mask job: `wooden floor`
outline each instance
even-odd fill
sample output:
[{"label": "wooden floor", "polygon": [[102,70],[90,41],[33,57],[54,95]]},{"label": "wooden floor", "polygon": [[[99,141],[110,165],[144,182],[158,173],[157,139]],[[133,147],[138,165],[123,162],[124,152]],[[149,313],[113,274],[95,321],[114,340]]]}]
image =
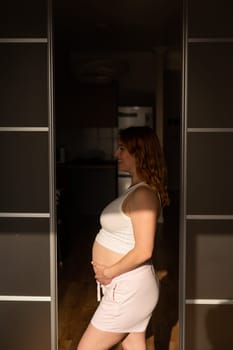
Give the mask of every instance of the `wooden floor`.
[{"label": "wooden floor", "polygon": [[[59,350],[76,350],[77,344],[91,317],[97,305],[96,296],[96,283],[94,279],[91,264],[90,265],[92,243],[98,228],[98,219],[95,217],[83,217],[69,224],[66,232],[68,237],[65,237],[66,249],[63,249],[62,260],[62,266],[58,266],[58,322]],[[147,340],[148,350],[178,350],[178,217],[176,200],[164,214],[165,219],[164,223],[160,225],[157,236],[154,263],[160,278],[160,298],[148,328]],[[120,349],[119,345],[116,349]]]}]

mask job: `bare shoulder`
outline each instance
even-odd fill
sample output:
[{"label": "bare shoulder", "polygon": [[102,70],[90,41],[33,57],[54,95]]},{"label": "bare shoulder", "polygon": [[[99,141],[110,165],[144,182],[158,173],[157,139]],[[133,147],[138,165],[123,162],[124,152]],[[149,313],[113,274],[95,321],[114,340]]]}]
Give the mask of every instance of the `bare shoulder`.
[{"label": "bare shoulder", "polygon": [[148,186],[147,185],[143,185],[138,187],[130,194],[129,198],[130,206],[137,207],[137,208],[144,207],[144,208],[148,207],[156,209],[158,209],[160,205],[158,198],[158,196],[154,190]]}]

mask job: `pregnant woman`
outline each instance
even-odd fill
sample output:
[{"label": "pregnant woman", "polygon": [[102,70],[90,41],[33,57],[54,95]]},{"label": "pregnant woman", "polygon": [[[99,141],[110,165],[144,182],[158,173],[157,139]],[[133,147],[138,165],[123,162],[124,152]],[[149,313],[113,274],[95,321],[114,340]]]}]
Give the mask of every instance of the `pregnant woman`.
[{"label": "pregnant woman", "polygon": [[101,228],[94,241],[92,263],[97,283],[98,295],[100,302],[91,320],[78,345],[77,350],[106,350],[120,342],[124,350],[146,350],[145,332],[159,296],[159,285],[151,260],[153,252],[157,222],[162,208],[169,204],[169,200],[166,187],[166,169],[163,154],[157,137],[154,131],[148,127],[130,127],[120,131],[118,147],[115,153],[118,163],[118,170],[127,172],[131,175],[132,183],[125,193],[106,206],[100,217]]}]

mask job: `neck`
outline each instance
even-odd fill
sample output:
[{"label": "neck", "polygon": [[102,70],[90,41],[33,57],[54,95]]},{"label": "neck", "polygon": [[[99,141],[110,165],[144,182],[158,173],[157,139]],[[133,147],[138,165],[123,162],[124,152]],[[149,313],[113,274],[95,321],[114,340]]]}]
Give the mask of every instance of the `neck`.
[{"label": "neck", "polygon": [[131,186],[132,186],[144,181],[143,179],[136,177],[132,177],[132,179]]}]

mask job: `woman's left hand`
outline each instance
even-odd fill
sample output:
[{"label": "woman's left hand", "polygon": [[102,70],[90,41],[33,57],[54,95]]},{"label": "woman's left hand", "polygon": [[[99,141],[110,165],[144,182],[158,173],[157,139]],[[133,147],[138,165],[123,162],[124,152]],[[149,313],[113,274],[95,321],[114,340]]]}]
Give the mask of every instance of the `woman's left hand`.
[{"label": "woman's left hand", "polygon": [[95,279],[101,283],[102,285],[106,285],[110,283],[112,279],[111,278],[107,278],[104,274],[104,271],[107,267],[105,265],[99,264],[95,262],[92,262],[93,267],[95,274]]}]

